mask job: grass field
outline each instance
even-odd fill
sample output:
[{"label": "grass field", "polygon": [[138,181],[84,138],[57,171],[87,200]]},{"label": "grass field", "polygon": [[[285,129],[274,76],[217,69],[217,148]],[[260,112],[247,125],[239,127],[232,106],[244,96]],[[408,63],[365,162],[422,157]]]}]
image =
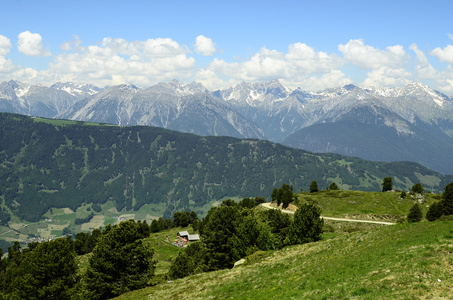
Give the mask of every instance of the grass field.
[{"label": "grass field", "polygon": [[354,218],[368,220],[385,220],[394,221],[407,215],[411,207],[419,200],[422,202],[420,205],[423,212],[425,214],[430,204],[440,200],[440,194],[425,193],[422,198],[418,199],[416,197],[408,195],[403,199],[400,198],[401,192],[376,192],[344,191],[338,190],[336,191],[322,191],[315,193],[304,192],[297,195],[298,203],[316,203],[322,210],[322,215],[331,217]]},{"label": "grass field", "polygon": [[[179,252],[183,251],[183,248],[178,248],[170,243],[177,237],[177,232],[186,230],[192,233],[193,231],[191,227],[186,227],[184,228],[178,227],[170,229],[164,230],[160,232],[152,234],[150,237],[144,240],[144,243],[150,245],[155,251],[154,258],[157,262],[155,273],[157,275],[165,275],[168,271],[170,267],[172,260],[177,256]],[[167,241],[167,237],[170,237],[170,241]]]},{"label": "grass field", "polygon": [[233,269],[200,274],[126,294],[116,299],[451,299],[453,284],[453,222],[449,221],[425,222],[413,224],[406,223],[351,233],[332,233],[324,235],[324,241],[289,247],[278,251],[254,254],[250,263]]}]

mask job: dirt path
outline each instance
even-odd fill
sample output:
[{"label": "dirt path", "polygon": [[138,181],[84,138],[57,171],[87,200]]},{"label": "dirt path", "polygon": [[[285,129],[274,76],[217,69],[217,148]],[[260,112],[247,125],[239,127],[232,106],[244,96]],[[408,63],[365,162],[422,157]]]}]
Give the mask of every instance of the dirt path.
[{"label": "dirt path", "polygon": [[[373,224],[390,225],[395,225],[396,223],[380,221],[365,220],[347,219],[343,218],[339,218],[320,216],[323,218],[327,220],[341,221],[350,222],[369,223]],[[269,204],[271,203],[263,203],[262,206],[268,209],[279,209],[274,207],[273,207]],[[294,211],[287,210],[283,209],[281,209],[282,212],[287,213],[294,214]]]}]

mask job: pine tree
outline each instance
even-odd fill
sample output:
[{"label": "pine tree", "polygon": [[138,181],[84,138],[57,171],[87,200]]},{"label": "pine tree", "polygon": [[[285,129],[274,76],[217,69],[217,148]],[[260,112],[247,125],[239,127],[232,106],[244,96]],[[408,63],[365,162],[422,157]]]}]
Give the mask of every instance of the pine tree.
[{"label": "pine tree", "polygon": [[382,183],[383,189],[382,187],[382,192],[391,191],[393,189],[393,185],[392,178],[390,177],[385,177],[383,180],[383,185]]},{"label": "pine tree", "polygon": [[432,221],[436,220],[440,218],[442,214],[442,206],[439,202],[435,202],[430,205],[428,210],[426,214],[426,218],[428,221]]},{"label": "pine tree", "polygon": [[321,237],[322,229],[324,224],[324,220],[320,217],[321,215],[321,209],[313,204],[302,204],[296,211],[294,215],[294,220],[290,227],[289,232],[289,237],[292,244],[308,243],[309,242],[318,241]]},{"label": "pine tree", "polygon": [[421,183],[418,183],[414,185],[411,190],[413,193],[422,194],[424,193],[424,189]]},{"label": "pine tree", "polygon": [[61,238],[50,242],[44,242],[39,244],[31,251],[27,251],[24,255],[11,286],[13,299],[70,299],[72,295],[71,289],[76,285],[78,281],[77,272],[78,268],[75,259],[75,253],[70,242],[66,239]]},{"label": "pine tree", "polygon": [[442,214],[445,215],[453,215],[453,182],[448,184],[447,184],[444,189],[444,191],[442,195],[441,206],[442,204]]},{"label": "pine tree", "polygon": [[310,193],[314,193],[319,191],[318,188],[317,182],[314,179],[311,183],[310,188]]},{"label": "pine tree", "polygon": [[418,203],[415,203],[411,208],[409,213],[407,217],[408,222],[419,222],[422,218],[422,212]]},{"label": "pine tree", "polygon": [[88,293],[87,298],[94,299],[108,299],[122,294],[126,292],[145,287],[154,273],[155,263],[152,259],[154,251],[147,246],[144,245],[141,239],[140,225],[132,221],[125,221],[114,227],[107,233],[102,235],[97,244],[89,261],[89,266],[85,275],[84,280]]},{"label": "pine tree", "polygon": [[339,190],[339,189],[338,185],[334,182],[332,182],[329,187],[328,189],[331,190]]}]

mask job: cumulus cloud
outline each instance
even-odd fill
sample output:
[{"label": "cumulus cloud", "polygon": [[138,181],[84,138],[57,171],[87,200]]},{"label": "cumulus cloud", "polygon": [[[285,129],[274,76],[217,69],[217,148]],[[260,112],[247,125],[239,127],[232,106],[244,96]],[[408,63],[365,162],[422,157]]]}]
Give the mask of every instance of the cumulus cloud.
[{"label": "cumulus cloud", "polygon": [[[100,44],[80,47],[81,42],[79,39],[63,44],[62,49],[67,51],[55,57],[46,73],[50,81],[52,76],[63,77],[65,81],[84,82],[90,82],[101,86],[129,82],[133,82],[139,85],[149,85],[159,81],[166,81],[174,79],[184,80],[193,74],[195,63],[194,58],[187,56],[187,49],[171,39],[158,38],[141,41],[128,41],[124,39],[105,37]],[[54,81],[61,80],[54,77]]]},{"label": "cumulus cloud", "polygon": [[297,43],[289,45],[288,52],[285,56],[286,60],[292,64],[290,65],[297,69],[298,72],[303,72],[307,74],[312,73],[317,73],[328,72],[333,69],[341,67],[342,63],[341,59],[335,54],[329,55],[326,53],[321,51],[316,53],[314,49],[303,43]]},{"label": "cumulus cloud", "polygon": [[443,48],[438,47],[434,49],[429,53],[434,56],[435,56],[442,62],[453,63],[453,45],[447,45],[446,47],[442,49]]},{"label": "cumulus cloud", "polygon": [[17,74],[16,72],[20,70],[19,66],[15,66],[11,60],[6,58],[6,57],[9,53],[12,46],[10,39],[5,36],[1,35],[0,36],[0,80],[8,80],[12,79],[7,77],[11,74]]},{"label": "cumulus cloud", "polygon": [[320,76],[309,76],[297,77],[296,80],[289,79],[281,80],[284,85],[294,89],[299,87],[305,90],[316,91],[325,90],[323,89],[329,88],[347,85],[348,84],[352,84],[353,82],[349,77],[348,79],[343,72],[339,70],[330,70],[328,73],[324,73]]},{"label": "cumulus cloud", "polygon": [[410,77],[413,76],[407,70],[403,68],[394,69],[392,68],[382,67],[371,71],[367,73],[367,77],[362,84],[364,86],[390,87],[404,86],[411,83]]},{"label": "cumulus cloud", "polygon": [[339,51],[343,54],[344,59],[348,62],[362,69],[377,69],[385,67],[390,68],[397,68],[404,64],[409,58],[402,46],[398,45],[386,47],[386,50],[382,50],[365,44],[362,40],[350,40],[346,45],[340,44],[338,47]]},{"label": "cumulus cloud", "polygon": [[196,37],[195,50],[198,54],[201,54],[205,56],[209,56],[213,55],[216,51],[215,44],[211,39],[202,35],[200,35]]},{"label": "cumulus cloud", "polygon": [[224,86],[233,82],[246,81],[256,82],[259,81],[267,81],[273,79],[279,79],[286,85],[291,88],[302,87],[311,90],[316,90],[339,85],[351,83],[339,69],[342,64],[341,58],[334,54],[330,55],[324,52],[318,52],[305,44],[299,43],[289,45],[287,53],[281,52],[263,47],[248,60],[240,62],[228,62],[215,58],[207,67],[198,72],[197,79],[208,87],[216,85],[220,86]]},{"label": "cumulus cloud", "polygon": [[[54,54],[48,69],[39,71],[14,64],[11,60],[6,58],[12,48],[10,39],[0,34],[0,81],[14,79],[31,83],[53,84],[57,81],[70,81],[80,83],[91,83],[99,86],[112,85],[128,82],[143,86],[174,79],[187,82],[195,80],[202,83],[211,90],[227,88],[243,81],[256,82],[278,79],[288,87],[294,89],[298,87],[313,91],[354,83],[343,68],[345,62],[367,71],[367,77],[355,83],[364,86],[402,86],[414,81],[427,81],[435,88],[445,93],[453,94],[453,65],[450,64],[442,70],[435,69],[428,61],[436,56],[439,60],[453,64],[453,45],[424,52],[414,43],[409,48],[411,56],[401,45],[391,46],[381,49],[366,44],[361,40],[351,40],[347,43],[338,46],[339,54],[318,51],[304,43],[294,43],[289,45],[286,51],[273,50],[265,46],[247,58],[238,58],[231,61],[215,58],[204,68],[198,67],[193,54],[188,47],[168,38],[160,38],[130,41],[120,38],[106,37],[96,44],[82,45],[82,40],[75,34],[71,40],[60,45],[61,52]],[[44,49],[41,35],[27,31],[19,35],[18,49],[25,54],[39,56],[50,55],[50,52]],[[214,44],[211,39],[201,35],[196,38],[195,51],[202,55],[212,55],[217,52]],[[352,69],[349,64],[347,70]]]},{"label": "cumulus cloud", "polygon": [[420,50],[416,44],[414,43],[408,48],[416,53],[416,57],[415,72],[418,78],[423,79],[434,79],[438,77],[438,73],[429,62],[424,52]]},{"label": "cumulus cloud", "polygon": [[10,39],[2,35],[0,35],[0,56],[4,56],[8,55],[11,48],[12,47]]},{"label": "cumulus cloud", "polygon": [[50,56],[51,52],[44,48],[41,35],[37,33],[31,33],[30,31],[26,31],[18,34],[18,50],[23,53],[30,56]]}]

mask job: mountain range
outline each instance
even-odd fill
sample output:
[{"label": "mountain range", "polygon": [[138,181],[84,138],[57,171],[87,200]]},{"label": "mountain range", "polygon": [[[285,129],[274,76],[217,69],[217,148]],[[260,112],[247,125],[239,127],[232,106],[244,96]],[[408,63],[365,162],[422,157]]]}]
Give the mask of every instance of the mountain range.
[{"label": "mountain range", "polygon": [[89,85],[79,85],[71,83],[57,83],[49,87],[33,86],[13,81],[0,83],[0,111],[35,116],[117,124],[122,126],[141,125],[154,126],[206,136],[212,135],[264,139],[315,152],[329,152],[379,161],[413,161],[444,174],[453,174],[453,99],[420,83],[414,83],[400,88],[362,88],[352,85],[315,92],[305,91],[299,88],[291,90],[276,80],[265,83],[243,83],[224,90],[210,91],[198,82],[187,84],[175,81],[167,83],[160,83],[143,89],[130,84],[99,88]]}]

